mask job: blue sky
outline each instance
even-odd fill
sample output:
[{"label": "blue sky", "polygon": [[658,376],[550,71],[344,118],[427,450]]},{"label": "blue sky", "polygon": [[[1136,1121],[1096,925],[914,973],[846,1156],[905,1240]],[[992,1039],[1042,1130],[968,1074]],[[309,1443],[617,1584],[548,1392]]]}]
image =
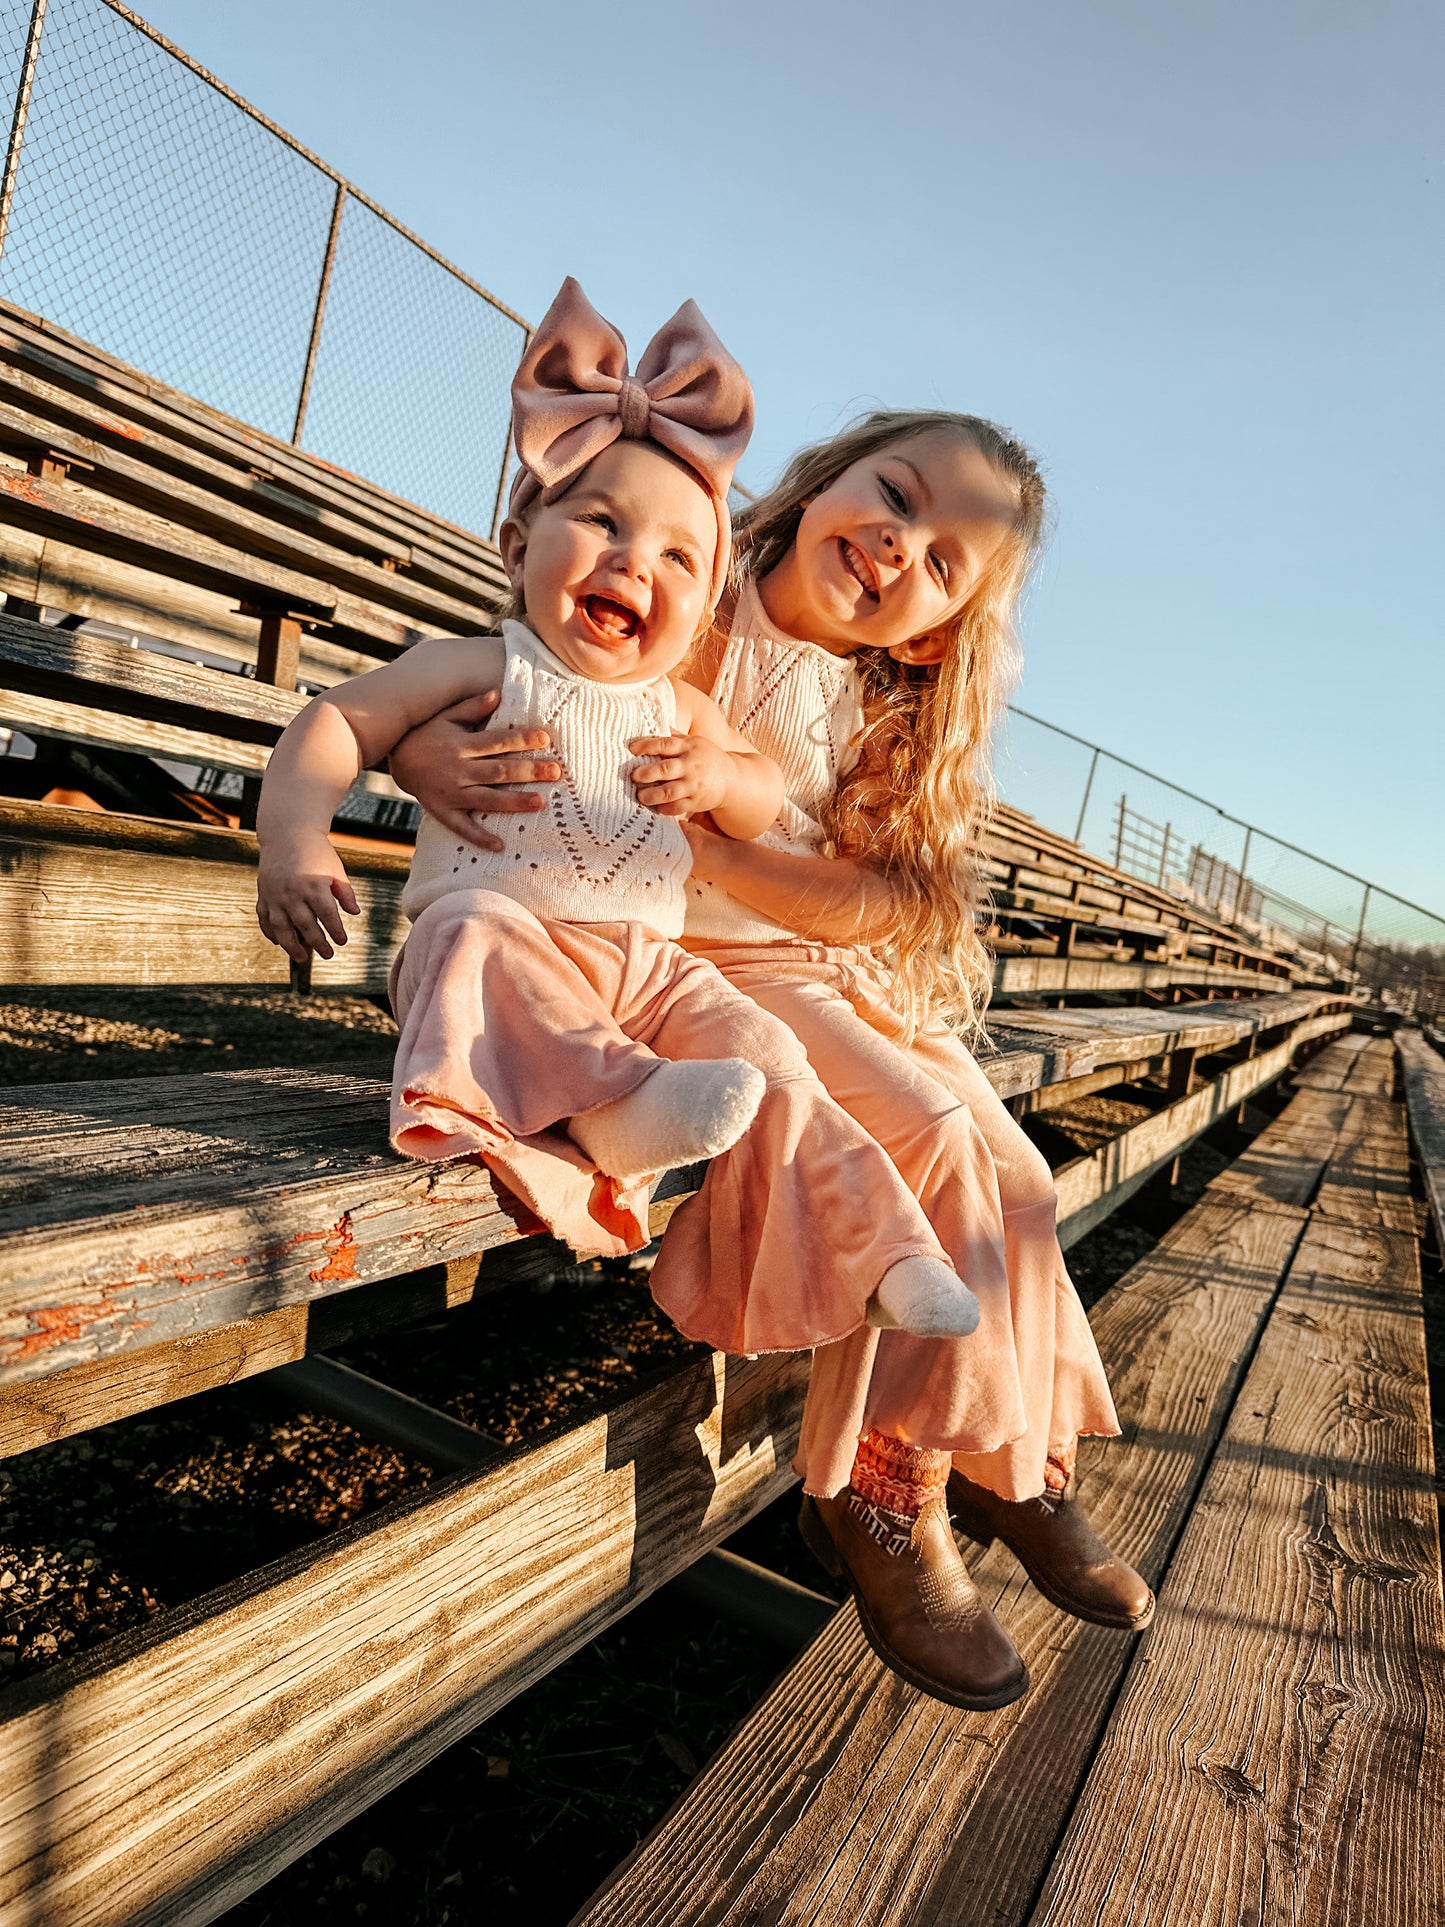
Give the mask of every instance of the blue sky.
[{"label": "blue sky", "polygon": [[536,319],[568,271],[637,344],[687,294],[696,297],[756,382],[760,426],[742,478],[765,485],[791,449],[875,402],[960,406],[1008,422],[1044,458],[1058,525],[1026,610],[1023,704],[1423,903],[1445,909],[1441,545],[1445,452],[1442,388],[1445,13],[1431,0],[1222,0],[1187,11],[1148,0],[1035,0],[1025,8],[927,0],[886,9],[843,0],[739,0],[724,10],[618,0],[608,7],[379,0],[149,0],[145,16],[522,312]]}]

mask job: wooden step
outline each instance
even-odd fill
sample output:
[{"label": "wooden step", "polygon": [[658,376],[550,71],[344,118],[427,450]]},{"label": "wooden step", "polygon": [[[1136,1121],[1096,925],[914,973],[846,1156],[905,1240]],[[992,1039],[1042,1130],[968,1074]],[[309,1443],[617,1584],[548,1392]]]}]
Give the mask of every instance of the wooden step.
[{"label": "wooden step", "polygon": [[1438,1249],[1445,1253],[1445,1058],[1416,1030],[1401,1030],[1396,1037],[1411,1131],[1431,1209]]},{"label": "wooden step", "polygon": [[[374,1077],[316,1067],[30,1086],[0,1094],[0,1382],[8,1386],[212,1331],[427,1266],[471,1258],[536,1232],[535,1221],[473,1160],[420,1164],[393,1154],[386,1140],[387,1064]],[[1002,1051],[984,1063],[996,1089],[1069,1075],[1068,1051],[1048,1055],[1029,1041],[1017,1055]],[[1348,1023],[1347,1010],[1311,1017],[1289,996],[1290,1027],[1274,1052],[1232,1067],[1231,1079],[1277,1075],[1312,1025]],[[1069,1182],[1083,1209],[1100,1216],[1108,1171],[1096,1158]],[[1194,1095],[1193,1131],[1240,1099],[1246,1085],[1234,1082],[1212,1108],[1208,1088]],[[1153,1138],[1118,1165],[1119,1184],[1137,1179],[1142,1156],[1162,1156]],[[1108,1033],[1068,1040],[1068,1047],[1096,1054],[1109,1045]],[[21,1399],[13,1419],[22,1438],[35,1421],[32,1407]],[[62,1397],[52,1391],[40,1405],[52,1424]],[[93,1387],[79,1410],[96,1411]],[[215,1369],[226,1370],[230,1353],[222,1348]],[[0,1436],[7,1395],[0,1391]]]},{"label": "wooden step", "polygon": [[1399,1107],[1389,1104],[1389,1046],[1378,1042],[1358,1056],[1357,1070],[1379,1066],[1373,1088],[1351,1092],[1348,1117],[1285,1283],[1169,1570],[1156,1627],[1132,1667],[1035,1908],[1030,1927],[1124,1927],[1148,1920],[1438,1923],[1445,1889],[1445,1726],[1440,1657],[1445,1644],[1418,1254],[1409,1201],[1407,1146]]},{"label": "wooden step", "polygon": [[[1063,1617],[1034,1592],[1002,1547],[970,1557],[970,1569],[1019,1644],[1034,1679],[1029,1695],[999,1714],[957,1712],[916,1692],[878,1665],[848,1606],[720,1752],[638,1852],[577,1917],[576,1927],[615,1927],[654,1917],[674,1927],[795,1927],[826,1920],[862,1927],[950,1927],[962,1922],[1197,1922],[1427,1919],[1437,1887],[1388,1885],[1404,1912],[1291,1911],[1285,1894],[1261,1912],[1257,1779],[1266,1776],[1270,1836],[1287,1844],[1300,1830],[1300,1811],[1273,1759],[1248,1780],[1221,1750],[1191,1837],[1136,1754],[1090,1776],[1119,1726],[1109,1715],[1119,1690],[1151,1691],[1161,1653],[1176,1636],[1213,1668],[1194,1731],[1220,1731],[1236,1714],[1229,1663],[1256,1623],[1245,1601],[1220,1637],[1217,1574],[1203,1562],[1181,1588],[1178,1545],[1207,1530],[1246,1590],[1259,1554],[1247,1535],[1277,1534],[1278,1514],[1241,1513],[1239,1500],[1195,1508],[1201,1483],[1235,1477],[1237,1427],[1254,1407],[1241,1391],[1262,1333],[1273,1357],[1313,1342],[1303,1293],[1346,1299],[1353,1286],[1337,1277],[1314,1287],[1319,1253],[1341,1234],[1400,1240],[1311,1215],[1303,1201],[1376,1144],[1389,1047],[1353,1037],[1322,1052],[1319,1077],[1257,1141],[1248,1184],[1217,1183],[1091,1314],[1125,1427],[1121,1441],[1082,1446],[1079,1485],[1099,1528],[1163,1590],[1157,1628],[1137,1642]],[[1368,1592],[1370,1631],[1391,1615],[1418,1640],[1416,1666],[1407,1635],[1391,1698],[1376,1697],[1378,1661],[1329,1648],[1372,1686],[1364,1698],[1284,1667],[1263,1673],[1326,1769],[1303,1793],[1338,1815],[1327,1772],[1338,1761],[1354,1793],[1376,1787],[1402,1817],[1383,1819],[1369,1863],[1394,1850],[1412,1874],[1441,1836],[1433,1796],[1416,1800],[1399,1766],[1421,1760],[1424,1667],[1438,1663],[1438,1545],[1431,1593],[1429,1509],[1418,1466],[1424,1407],[1423,1358],[1390,1338],[1388,1379],[1350,1381],[1365,1403],[1299,1407],[1329,1430],[1330,1476],[1344,1489],[1376,1455],[1364,1436],[1379,1416],[1384,1448],[1407,1452],[1398,1482],[1369,1471],[1370,1518],[1405,1520],[1390,1538],[1391,1577],[1330,1563],[1302,1519],[1288,1546],[1311,1585],[1274,1596],[1275,1610]],[[1193,1841],[1228,1838],[1252,1877],[1217,1911],[1197,1903],[1193,1888],[1151,1889],[1113,1875],[1124,1851],[1110,1808],[1149,1809],[1130,1836],[1162,1882],[1210,1854]],[[1086,1897],[1035,1915],[1034,1900],[1082,1788],[1094,1805],[1068,1836],[1091,1881]],[[1354,1304],[1349,1317],[1419,1319],[1393,1270]],[[1149,1725],[1157,1747],[1180,1746],[1180,1723],[1157,1709]],[[1348,1748],[1330,1749],[1331,1719],[1349,1725]],[[1288,1274],[1300,1291],[1277,1313],[1274,1300]]]},{"label": "wooden step", "polygon": [[143,1628],[7,1691],[0,1703],[0,1919],[59,1927],[124,1927],[210,1921],[453,1743],[734,1530],[790,1485],[807,1357],[795,1354],[748,1361],[707,1355],[614,1410],[478,1471],[456,1473],[216,1592],[158,1615]]}]

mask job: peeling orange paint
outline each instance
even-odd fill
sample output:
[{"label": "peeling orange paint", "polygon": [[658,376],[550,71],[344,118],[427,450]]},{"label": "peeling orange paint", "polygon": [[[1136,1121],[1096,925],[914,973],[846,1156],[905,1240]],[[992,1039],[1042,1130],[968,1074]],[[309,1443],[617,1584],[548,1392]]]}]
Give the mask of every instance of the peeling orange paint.
[{"label": "peeling orange paint", "polygon": [[144,441],[146,437],[144,432],[140,427],[114,421],[109,421],[98,424],[109,432],[136,441]]},{"label": "peeling orange paint", "polygon": [[25,1336],[13,1350],[7,1347],[8,1358],[16,1360],[31,1357],[55,1346],[74,1342],[82,1336],[86,1326],[117,1317],[117,1307],[107,1301],[97,1305],[78,1305],[34,1310],[28,1315],[40,1329]]},{"label": "peeling orange paint", "polygon": [[[0,490],[15,498],[29,501],[41,508],[54,508],[55,495],[51,492],[54,484],[48,484],[38,478],[27,475],[0,476]],[[74,520],[89,525],[95,524],[95,518],[81,514],[69,505],[68,510]]]},{"label": "peeling orange paint", "polygon": [[327,1263],[321,1268],[308,1273],[311,1283],[357,1281],[356,1261],[356,1243],[351,1230],[349,1214],[344,1214],[326,1238],[324,1248],[327,1254]]}]

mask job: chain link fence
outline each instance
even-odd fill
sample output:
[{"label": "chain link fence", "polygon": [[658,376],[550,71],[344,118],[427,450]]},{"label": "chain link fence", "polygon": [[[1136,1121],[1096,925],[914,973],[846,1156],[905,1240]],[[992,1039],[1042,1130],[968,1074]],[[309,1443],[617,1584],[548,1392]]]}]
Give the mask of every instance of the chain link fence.
[{"label": "chain link fence", "polygon": [[0,197],[0,294],[228,414],[379,484],[427,510],[485,535],[493,532],[507,450],[510,382],[528,333],[523,321],[115,0],[0,0],[0,103],[13,104]]},{"label": "chain link fence", "polygon": [[1427,1014],[1445,1007],[1445,918],[1241,820],[1225,809],[1101,747],[1013,707],[997,749],[997,786],[1003,800],[1077,840],[1090,852],[1275,946],[1291,951],[1321,973],[1359,979],[1405,1009]]}]

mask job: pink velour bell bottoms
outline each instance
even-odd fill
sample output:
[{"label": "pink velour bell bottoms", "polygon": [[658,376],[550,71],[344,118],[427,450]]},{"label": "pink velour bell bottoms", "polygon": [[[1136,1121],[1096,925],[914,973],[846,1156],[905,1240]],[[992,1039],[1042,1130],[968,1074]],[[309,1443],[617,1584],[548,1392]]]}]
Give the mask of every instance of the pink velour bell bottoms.
[{"label": "pink velour bell bottoms", "polygon": [[646,1186],[624,1189],[596,1171],[565,1132],[566,1120],[635,1090],[662,1059],[742,1058],[765,1072],[766,1089],[757,1117],[738,1145],[710,1163],[702,1188],[673,1215],[651,1278],[656,1302],[684,1334],[734,1354],[830,1346],[861,1330],[866,1303],[891,1265],[918,1254],[949,1260],[899,1168],[846,1108],[829,1098],[796,1035],[707,963],[637,923],[585,924],[547,921],[497,892],[469,891],[443,896],[419,915],[392,970],[392,1000],[401,1028],[393,1081],[391,1141],[404,1154],[428,1159],[475,1153],[556,1234],[581,1252],[621,1254],[648,1242]]}]

